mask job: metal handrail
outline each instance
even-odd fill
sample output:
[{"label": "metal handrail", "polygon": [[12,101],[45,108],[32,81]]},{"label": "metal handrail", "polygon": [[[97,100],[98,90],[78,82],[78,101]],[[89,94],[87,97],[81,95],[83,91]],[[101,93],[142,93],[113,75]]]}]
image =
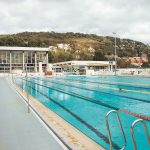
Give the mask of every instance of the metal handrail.
[{"label": "metal handrail", "polygon": [[117,118],[118,122],[120,128],[124,143],[124,146],[119,150],[124,150],[126,146],[126,139],[123,128],[121,123],[120,118],[117,111],[116,110],[113,110],[109,111],[106,115],[105,120],[106,118],[106,124],[108,135],[110,146],[110,150],[112,150],[112,142],[111,135],[110,131],[108,118],[111,113],[115,113]]},{"label": "metal handrail", "polygon": [[149,145],[150,143],[150,137],[147,126],[143,119],[139,119],[135,120],[132,124],[130,129],[132,137],[133,147],[134,145],[134,150],[137,150],[137,147],[134,135],[134,126],[139,122],[141,122],[143,124],[144,128],[148,141]]},{"label": "metal handrail", "polygon": [[26,77],[25,75],[26,79],[26,88],[27,92],[26,90],[27,95],[27,99],[28,109],[28,113],[30,113],[30,104],[29,99],[28,86],[28,76],[27,67],[27,63],[25,66]]},{"label": "metal handrail", "polygon": [[12,75],[12,81],[14,84],[14,81],[13,72],[11,73]]}]

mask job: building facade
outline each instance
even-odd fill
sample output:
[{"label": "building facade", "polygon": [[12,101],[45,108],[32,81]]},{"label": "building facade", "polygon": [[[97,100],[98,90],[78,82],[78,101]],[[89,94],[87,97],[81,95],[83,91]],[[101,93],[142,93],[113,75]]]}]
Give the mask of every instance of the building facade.
[{"label": "building facade", "polygon": [[40,62],[42,63],[42,67],[43,71],[45,70],[48,64],[48,52],[49,48],[45,48],[27,47],[14,47],[0,46],[0,72],[10,72],[10,73],[14,70],[22,70],[24,73],[27,68],[28,72],[38,72],[39,68],[39,64]]},{"label": "building facade", "polygon": [[67,61],[65,62],[54,63],[52,68],[54,72],[62,72],[72,74],[88,74],[86,75],[93,73],[101,71],[106,71],[106,70],[110,72],[111,70],[112,72],[115,65],[115,61]]}]

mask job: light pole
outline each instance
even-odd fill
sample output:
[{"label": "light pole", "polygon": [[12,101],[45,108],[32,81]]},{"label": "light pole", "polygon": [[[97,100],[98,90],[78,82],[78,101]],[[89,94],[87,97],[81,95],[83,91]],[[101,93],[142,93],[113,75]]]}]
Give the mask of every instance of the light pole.
[{"label": "light pole", "polygon": [[115,77],[117,74],[116,75],[117,68],[117,59],[116,54],[117,56],[116,47],[116,32],[113,32],[113,34],[115,38]]}]

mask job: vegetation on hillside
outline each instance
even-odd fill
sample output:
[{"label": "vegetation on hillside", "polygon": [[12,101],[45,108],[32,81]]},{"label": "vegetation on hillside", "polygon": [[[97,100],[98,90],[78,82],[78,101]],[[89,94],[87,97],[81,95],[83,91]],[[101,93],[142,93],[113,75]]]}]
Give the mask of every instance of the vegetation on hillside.
[{"label": "vegetation on hillside", "polygon": [[[114,37],[105,36],[100,36],[92,34],[73,33],[73,32],[66,33],[44,32],[24,32],[22,33],[15,34],[9,35],[0,35],[0,46],[10,46],[41,47],[47,47],[51,46],[55,47],[55,51],[51,52],[50,51],[49,61],[52,62],[64,61],[76,59],[79,60],[114,60]],[[140,56],[143,54],[147,54],[150,62],[150,48],[146,45],[141,42],[128,39],[121,39],[117,38],[117,54],[118,58],[117,58],[120,63],[118,63],[118,67],[120,64],[120,67],[124,66],[127,64],[125,60],[127,60],[125,58],[129,57]],[[70,47],[66,50],[62,48],[58,47],[58,44],[66,44]]]}]

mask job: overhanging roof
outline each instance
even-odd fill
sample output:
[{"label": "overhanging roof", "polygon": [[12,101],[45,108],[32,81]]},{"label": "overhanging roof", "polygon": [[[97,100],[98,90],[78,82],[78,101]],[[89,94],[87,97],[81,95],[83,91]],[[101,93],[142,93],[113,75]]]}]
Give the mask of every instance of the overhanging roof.
[{"label": "overhanging roof", "polygon": [[[109,66],[111,64],[104,63],[106,64],[102,63],[90,63],[86,65],[89,66]],[[112,63],[112,65],[113,65],[113,64]]]},{"label": "overhanging roof", "polygon": [[55,63],[52,65],[59,66],[104,66],[115,65],[115,61],[67,61],[65,62],[61,62]]},{"label": "overhanging roof", "polygon": [[49,51],[49,48],[33,47],[14,47],[4,46],[0,46],[0,51]]}]

